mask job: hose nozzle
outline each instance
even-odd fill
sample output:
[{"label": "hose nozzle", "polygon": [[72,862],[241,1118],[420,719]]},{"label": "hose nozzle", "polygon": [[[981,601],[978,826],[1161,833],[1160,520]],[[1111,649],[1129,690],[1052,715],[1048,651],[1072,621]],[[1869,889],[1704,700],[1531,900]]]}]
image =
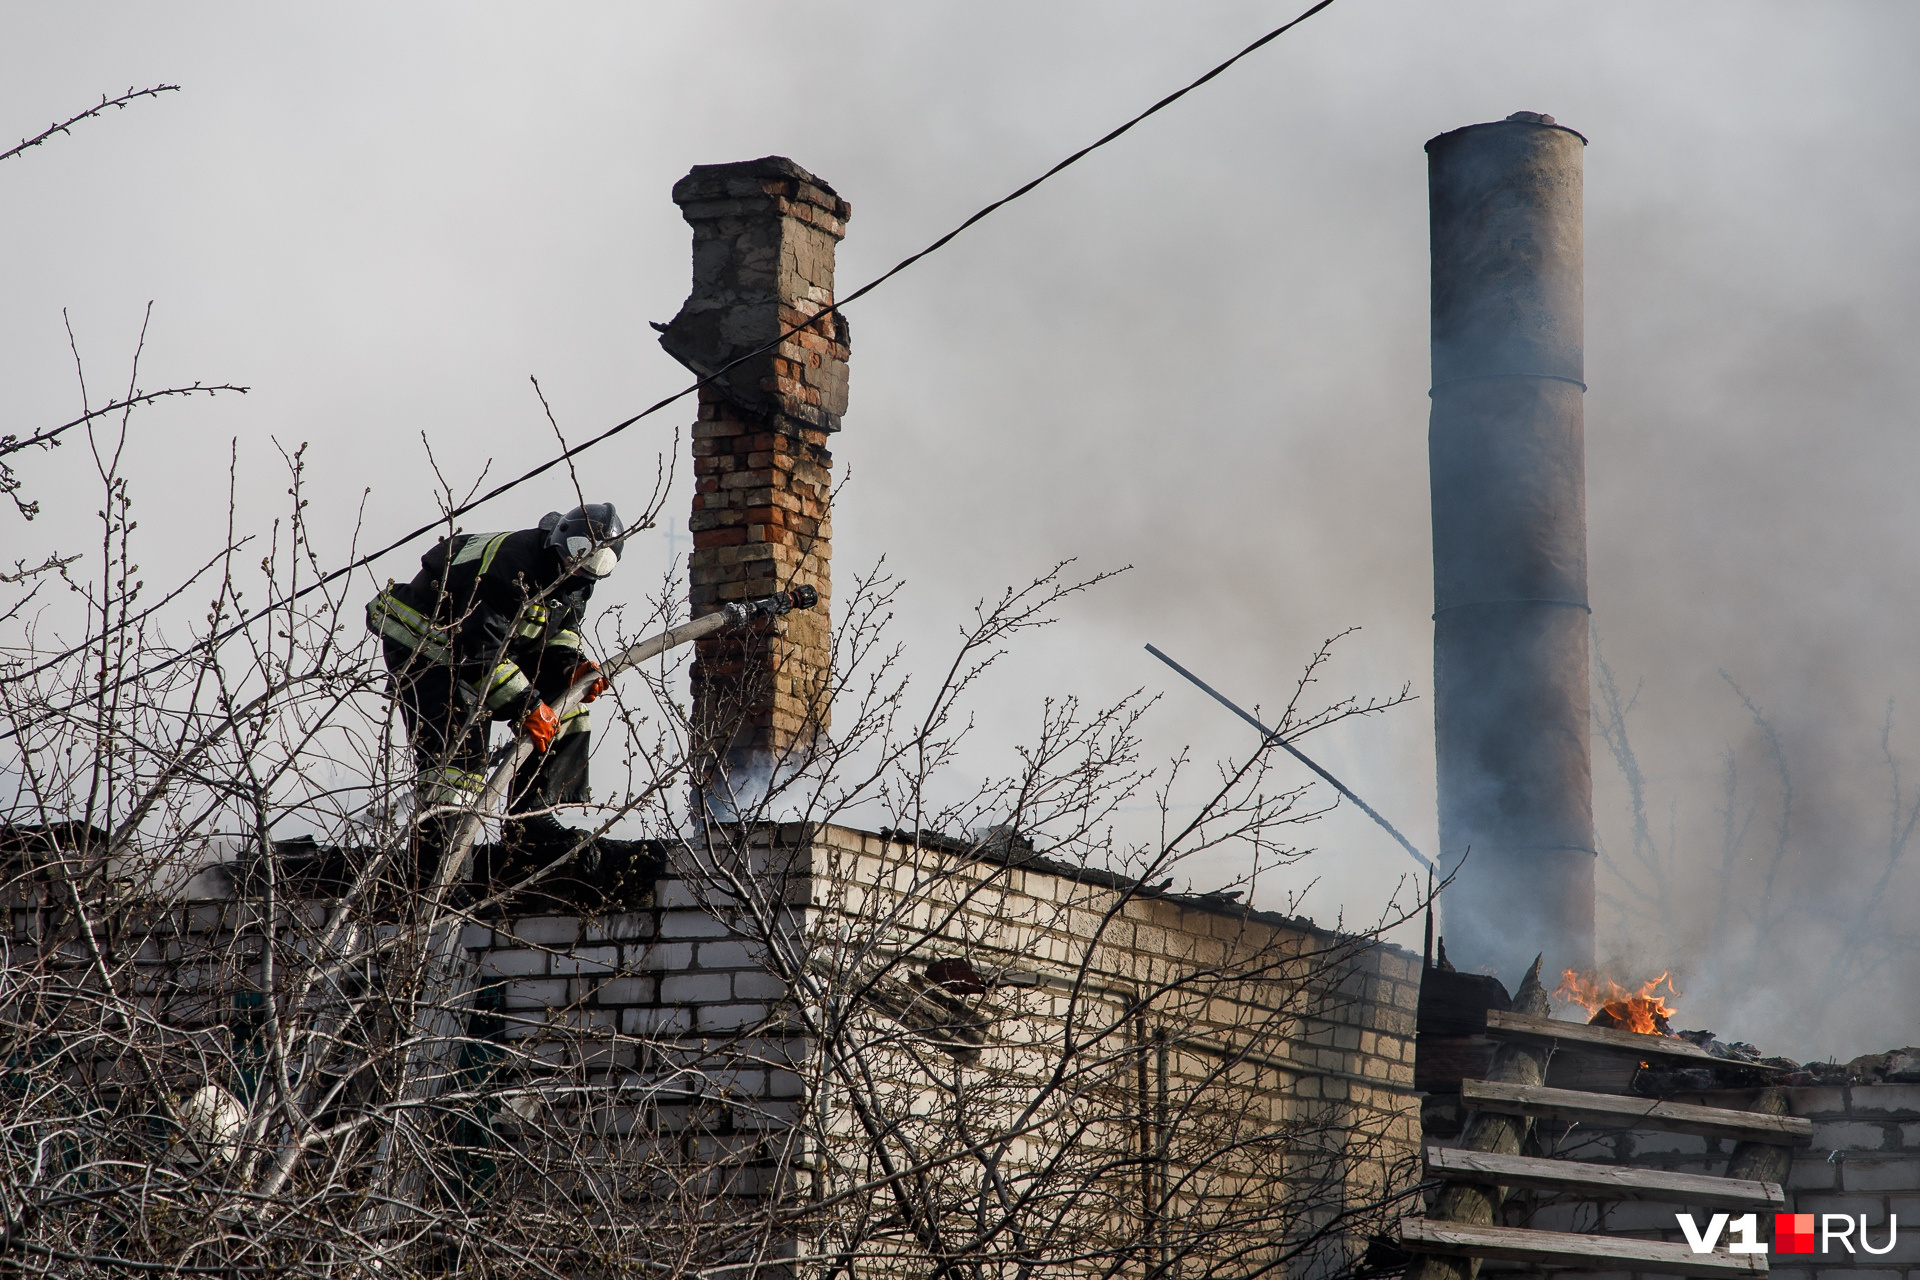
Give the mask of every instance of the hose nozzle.
[{"label": "hose nozzle", "polygon": [[812,585],[802,585],[774,595],[750,601],[729,603],[724,607],[731,626],[741,626],[761,617],[779,617],[795,609],[806,610],[816,606],[819,599],[817,590]]}]

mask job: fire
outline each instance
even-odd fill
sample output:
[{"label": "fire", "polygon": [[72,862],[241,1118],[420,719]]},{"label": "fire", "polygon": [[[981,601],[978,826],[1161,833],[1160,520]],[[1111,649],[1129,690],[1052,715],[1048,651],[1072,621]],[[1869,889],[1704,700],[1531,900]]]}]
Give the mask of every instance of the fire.
[{"label": "fire", "polygon": [[1647,1034],[1671,1035],[1668,1021],[1676,1012],[1657,991],[1664,983],[1667,995],[1679,997],[1668,972],[1632,990],[1621,986],[1616,982],[1566,969],[1554,998],[1579,1004],[1591,1014],[1589,1024]]}]

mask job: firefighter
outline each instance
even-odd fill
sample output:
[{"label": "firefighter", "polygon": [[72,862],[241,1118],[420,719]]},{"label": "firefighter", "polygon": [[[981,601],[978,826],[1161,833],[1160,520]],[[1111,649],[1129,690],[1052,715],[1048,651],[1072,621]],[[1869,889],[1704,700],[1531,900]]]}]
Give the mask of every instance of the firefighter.
[{"label": "firefighter", "polygon": [[[486,778],[488,724],[504,721],[526,732],[537,748],[511,786],[504,843],[532,853],[554,853],[585,844],[584,835],[558,821],[551,808],[587,800],[590,721],[585,704],[562,720],[551,706],[573,682],[599,669],[582,651],[581,628],[595,584],[610,574],[621,556],[625,531],[612,503],[594,503],[544,517],[537,528],[505,533],[453,534],[425,554],[411,583],[390,583],[368,606],[368,626],[383,638],[390,690],[402,714],[416,761],[416,811],[424,816],[415,875],[424,883]],[[589,687],[588,703],[608,687],[602,678]]]}]

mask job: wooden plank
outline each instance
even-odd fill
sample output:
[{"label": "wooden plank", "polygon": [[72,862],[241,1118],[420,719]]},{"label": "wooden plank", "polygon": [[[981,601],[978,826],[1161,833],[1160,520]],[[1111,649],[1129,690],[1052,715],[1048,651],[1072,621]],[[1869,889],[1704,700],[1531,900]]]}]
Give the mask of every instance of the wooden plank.
[{"label": "wooden plank", "polygon": [[1676,1203],[1712,1208],[1777,1211],[1785,1208],[1783,1189],[1777,1183],[1753,1181],[1584,1162],[1555,1160],[1434,1146],[1425,1151],[1430,1174],[1509,1187],[1538,1188],[1571,1193],[1594,1200],[1632,1200]]},{"label": "wooden plank", "polygon": [[1812,1124],[1804,1118],[1699,1106],[1626,1096],[1603,1095],[1555,1088],[1469,1080],[1462,1083],[1462,1104],[1469,1108],[1506,1114],[1538,1116],[1604,1128],[1652,1129],[1784,1146],[1806,1146],[1811,1144]]},{"label": "wooden plank", "polygon": [[1399,1244],[1408,1251],[1554,1265],[1584,1270],[1617,1269],[1687,1276],[1765,1276],[1768,1272],[1767,1254],[1694,1253],[1686,1243],[1444,1222],[1420,1218],[1405,1218],[1399,1224]]},{"label": "wooden plank", "polygon": [[1756,1066],[1718,1058],[1693,1043],[1672,1037],[1636,1033],[1557,1019],[1533,1017],[1489,1008],[1485,1023],[1487,1035],[1497,1039],[1550,1044],[1566,1049],[1633,1056],[1645,1060],[1659,1059],[1699,1066]]}]

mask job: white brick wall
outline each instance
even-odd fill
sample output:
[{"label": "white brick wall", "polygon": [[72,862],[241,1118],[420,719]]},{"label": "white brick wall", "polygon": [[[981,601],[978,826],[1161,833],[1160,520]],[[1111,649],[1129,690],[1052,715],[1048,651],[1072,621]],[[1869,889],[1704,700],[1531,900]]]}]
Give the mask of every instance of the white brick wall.
[{"label": "white brick wall", "polygon": [[[1386,1144],[1345,1174],[1356,1197],[1388,1179],[1387,1163],[1418,1150],[1411,1050],[1419,959],[1389,946],[1359,950],[1344,961],[1345,980],[1301,984],[1307,956],[1340,940],[1307,924],[1211,902],[1151,896],[1122,901],[1113,881],[1064,869],[973,860],[841,828],[779,828],[746,856],[775,914],[765,921],[683,876],[663,881],[651,908],[586,918],[549,914],[482,921],[461,930],[480,1009],[498,1012],[506,1087],[559,1078],[576,1087],[565,1104],[607,1131],[645,1135],[685,1126],[685,1152],[730,1152],[729,1186],[766,1188],[786,1134],[811,1098],[836,1125],[847,1119],[818,1089],[819,1067],[793,1019],[800,1002],[770,964],[769,945],[830,977],[840,965],[890,963],[909,1004],[931,989],[924,971],[934,961],[962,956],[997,985],[980,1006],[991,1013],[968,1052],[1015,1083],[1042,1068],[1071,1001],[1079,1015],[1120,1019],[1110,1041],[1128,1044],[1178,1091],[1214,1079],[1212,1101],[1192,1116],[1273,1125],[1316,1114],[1337,1116],[1344,1133],[1376,1132]],[[205,900],[179,912],[176,930],[145,950],[143,980],[162,992],[174,1016],[218,1029],[258,967],[228,932],[249,905]],[[1123,1150],[1139,1138],[1133,1121],[1098,1124],[1080,1139]],[[908,1066],[897,1083],[908,1123],[925,1120]],[[1052,1140],[1043,1129],[1015,1144],[1037,1162]],[[938,1061],[954,1042],[941,1031],[914,1051]],[[16,911],[16,945],[31,938],[35,913]],[[1170,1038],[1159,1066],[1138,1034]],[[887,1038],[911,1040],[888,1016],[873,1013]],[[617,1084],[626,1092],[595,1102],[590,1090]],[[818,1152],[798,1152],[796,1170],[816,1168]],[[1141,990],[1166,988],[1136,1009]]]}]

